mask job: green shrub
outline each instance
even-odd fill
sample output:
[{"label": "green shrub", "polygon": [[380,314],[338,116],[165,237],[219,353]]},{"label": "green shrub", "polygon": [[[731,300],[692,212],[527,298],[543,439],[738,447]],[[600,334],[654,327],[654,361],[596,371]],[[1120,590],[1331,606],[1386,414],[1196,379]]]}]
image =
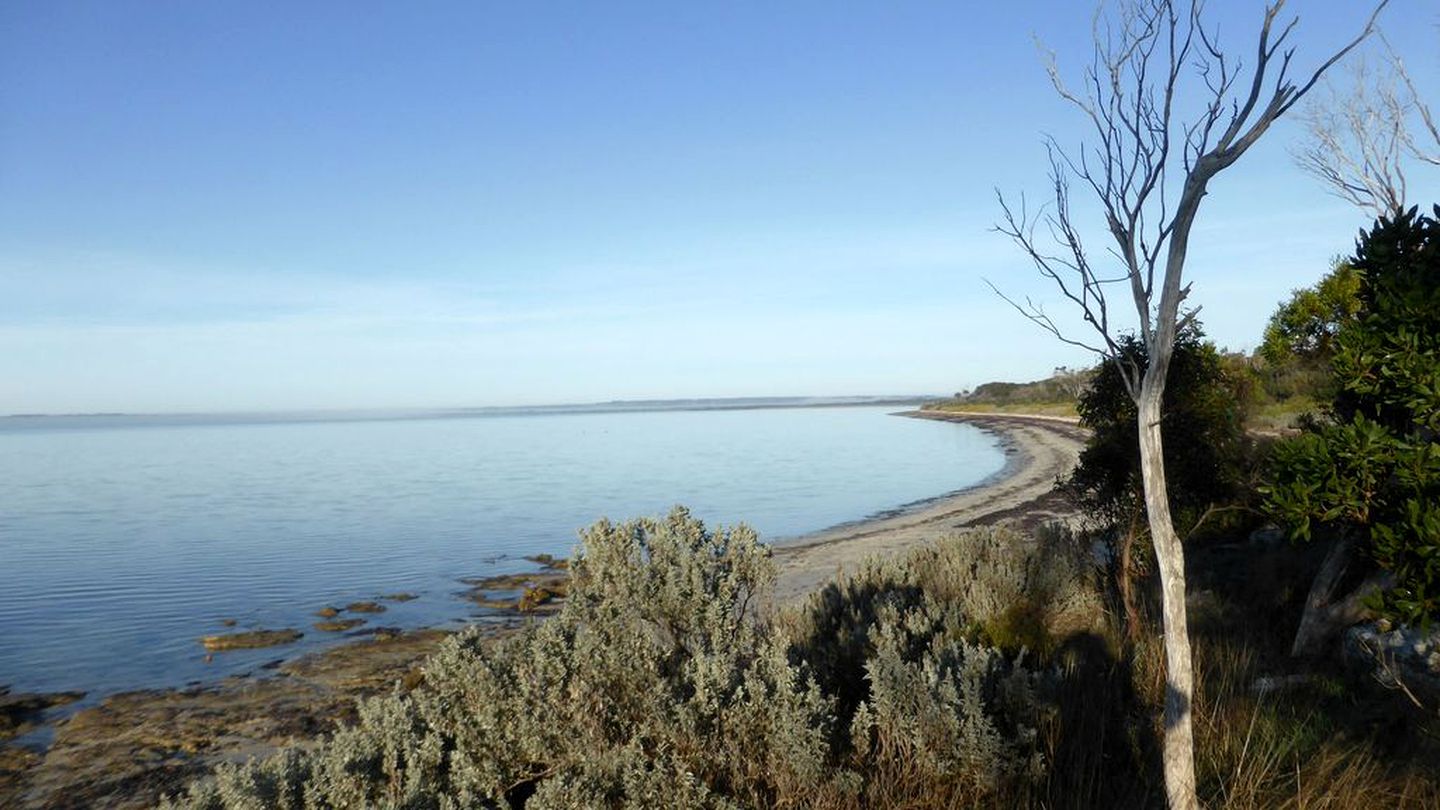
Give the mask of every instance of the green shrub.
[{"label": "green shrub", "polygon": [[[1165,474],[1176,528],[1183,536],[1193,528],[1210,507],[1229,504],[1241,496],[1252,458],[1244,430],[1247,379],[1234,368],[1228,369],[1224,357],[1193,322],[1177,336],[1162,405]],[[1144,507],[1140,475],[1136,406],[1115,363],[1105,363],[1080,398],[1078,408],[1082,424],[1092,431],[1074,471],[1062,487],[1101,527],[1114,529],[1135,524]],[[1120,362],[1143,370],[1148,363],[1145,347],[1133,336],[1122,336]]]},{"label": "green shrub", "polygon": [[1318,528],[1360,538],[1371,562],[1394,578],[1376,603],[1388,616],[1406,622],[1425,622],[1440,616],[1440,206],[1435,207],[1435,216],[1417,215],[1416,208],[1380,221],[1360,239],[1352,264],[1360,276],[1360,314],[1339,329],[1332,364],[1336,389],[1329,422],[1312,424],[1310,432],[1276,447],[1266,489],[1268,510],[1298,539],[1309,540]]},{"label": "green shrub", "polygon": [[[862,776],[866,807],[982,806],[1003,796],[1011,806],[1028,803],[1046,771],[1037,732],[1054,709],[1054,669],[1037,670],[1026,661],[1043,663],[1060,638],[1103,631],[1104,615],[1086,546],[1063,529],[1045,528],[1034,539],[1005,528],[985,528],[948,536],[899,558],[870,559],[853,574],[830,582],[803,607],[778,617],[779,629],[792,641],[791,653],[835,700],[836,722],[852,729],[847,749],[853,771]],[[1017,612],[1027,615],[1026,633],[1009,632]]]},{"label": "green shrub", "polygon": [[[1182,538],[1222,536],[1237,529],[1247,519],[1243,507],[1256,453],[1243,425],[1254,394],[1253,370],[1233,356],[1220,353],[1193,321],[1179,331],[1162,400],[1164,469],[1174,526]],[[1109,596],[1125,617],[1125,627],[1132,640],[1142,632],[1148,607],[1153,601],[1153,553],[1149,541],[1140,465],[1136,406],[1119,365],[1144,370],[1148,364],[1147,349],[1134,335],[1121,336],[1119,358],[1100,366],[1077,406],[1081,424],[1091,432],[1076,466],[1058,487],[1078,508],[1107,547]]]},{"label": "green shrub", "polygon": [[1262,343],[1256,353],[1273,367],[1282,368],[1297,365],[1313,368],[1325,367],[1335,352],[1337,337],[1342,327],[1356,319],[1361,309],[1361,275],[1349,261],[1338,261],[1332,270],[1312,287],[1294,290],[1289,300],[1279,306],[1267,322]]}]

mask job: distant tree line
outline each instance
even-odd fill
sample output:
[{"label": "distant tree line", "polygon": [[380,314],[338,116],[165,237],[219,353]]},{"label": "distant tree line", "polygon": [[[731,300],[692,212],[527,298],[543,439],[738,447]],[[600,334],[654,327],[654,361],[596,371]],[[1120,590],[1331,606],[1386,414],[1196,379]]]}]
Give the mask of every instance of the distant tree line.
[{"label": "distant tree line", "polygon": [[1003,405],[1076,403],[1095,373],[1093,369],[1074,369],[1064,366],[1055,368],[1051,377],[1026,383],[995,381],[984,383],[971,390],[958,392],[953,396],[956,402],[974,405]]}]

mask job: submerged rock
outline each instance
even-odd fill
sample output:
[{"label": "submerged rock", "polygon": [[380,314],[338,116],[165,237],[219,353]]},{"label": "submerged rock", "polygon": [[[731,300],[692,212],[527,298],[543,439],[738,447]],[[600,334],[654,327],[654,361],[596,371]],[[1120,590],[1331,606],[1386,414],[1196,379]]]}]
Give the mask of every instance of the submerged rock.
[{"label": "submerged rock", "polygon": [[418,595],[407,592],[402,592],[398,593],[390,594],[380,596],[379,599],[387,601],[399,602],[403,603],[417,599]]},{"label": "submerged rock", "polygon": [[547,553],[544,553],[535,555],[524,557],[525,560],[535,563],[547,570],[554,571],[567,570],[569,566],[569,560],[565,558],[557,558]]},{"label": "submerged rock", "polygon": [[483,577],[475,577],[463,578],[458,581],[475,588],[483,590],[520,590],[525,587],[544,582],[549,579],[558,579],[554,574],[536,573],[527,573],[505,574]]},{"label": "submerged rock", "polygon": [[303,633],[293,629],[262,630],[228,634],[204,636],[200,640],[205,649],[212,652],[241,649],[257,649],[291,643],[303,637]]},{"label": "submerged rock", "polygon": [[460,581],[473,587],[464,595],[468,600],[481,607],[498,610],[549,613],[558,609],[556,601],[565,597],[568,592],[569,577],[567,572],[556,572],[552,571],[499,575],[481,578],[467,578]]},{"label": "submerged rock", "polygon": [[532,572],[529,573],[505,574],[487,577],[460,579],[462,583],[469,585],[478,590],[489,591],[521,591],[527,588],[544,587],[559,591],[563,591],[567,587],[569,578],[568,573],[552,572]]},{"label": "submerged rock", "polygon": [[316,622],[312,625],[317,631],[328,632],[342,632],[356,628],[364,624],[366,620],[355,618],[350,619],[330,620]]},{"label": "submerged rock", "polygon": [[402,628],[390,626],[381,626],[379,627],[369,628],[352,633],[351,636],[358,637],[363,637],[367,636],[377,641],[390,641],[401,637],[404,633]]},{"label": "submerged rock", "polygon": [[340,612],[340,610],[331,606],[326,606],[316,611],[314,615],[328,619],[337,616]]},{"label": "submerged rock", "polygon": [[481,593],[468,594],[467,598],[479,607],[500,610],[514,610],[518,608],[518,598],[513,598],[505,599],[488,597]]},{"label": "submerged rock", "polygon": [[360,601],[348,604],[344,609],[346,612],[359,613],[380,613],[385,612],[387,608],[385,606],[373,601]]}]

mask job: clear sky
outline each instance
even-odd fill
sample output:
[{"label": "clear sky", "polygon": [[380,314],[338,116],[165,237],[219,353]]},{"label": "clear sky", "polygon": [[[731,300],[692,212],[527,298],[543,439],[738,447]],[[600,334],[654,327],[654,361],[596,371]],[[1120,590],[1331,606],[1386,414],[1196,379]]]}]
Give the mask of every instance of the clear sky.
[{"label": "clear sky", "polygon": [[[993,379],[1028,379],[1090,361],[1016,316],[983,285],[986,277],[1013,294],[1055,299],[993,225],[999,215],[993,191],[1045,193],[1044,132],[1073,143],[1082,123],[1050,90],[1033,38],[1057,51],[1061,67],[1075,77],[1089,56],[1089,2],[721,3],[38,2],[0,5],[0,412],[184,411],[517,404],[661,397],[945,393]],[[1211,187],[1192,246],[1189,272],[1210,336],[1233,348],[1254,347],[1264,320],[1289,289],[1314,282],[1352,243],[1365,218],[1299,172],[1287,157],[1302,133],[1284,124]],[[1440,7],[1432,0],[1394,0],[1384,26],[1431,98],[1440,98]],[[1297,65],[1304,70],[1359,29],[1365,3],[1298,1]],[[1212,18],[1234,51],[1249,57],[1261,2],[1212,0]],[[1440,177],[1414,179],[1416,201],[1440,200]]]}]

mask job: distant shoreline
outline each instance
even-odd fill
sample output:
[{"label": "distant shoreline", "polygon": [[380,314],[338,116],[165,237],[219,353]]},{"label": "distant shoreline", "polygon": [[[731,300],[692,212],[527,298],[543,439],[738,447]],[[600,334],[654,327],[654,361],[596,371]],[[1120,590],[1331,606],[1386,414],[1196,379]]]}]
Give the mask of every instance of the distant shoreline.
[{"label": "distant shoreline", "polygon": [[320,408],[266,411],[116,412],[31,412],[2,414],[0,420],[55,420],[114,419],[139,422],[171,420],[177,423],[250,423],[333,421],[378,421],[399,419],[458,418],[490,416],[681,411],[739,410],[916,405],[938,399],[932,395],[735,397],[639,400],[614,400],[585,403],[443,407]]}]

